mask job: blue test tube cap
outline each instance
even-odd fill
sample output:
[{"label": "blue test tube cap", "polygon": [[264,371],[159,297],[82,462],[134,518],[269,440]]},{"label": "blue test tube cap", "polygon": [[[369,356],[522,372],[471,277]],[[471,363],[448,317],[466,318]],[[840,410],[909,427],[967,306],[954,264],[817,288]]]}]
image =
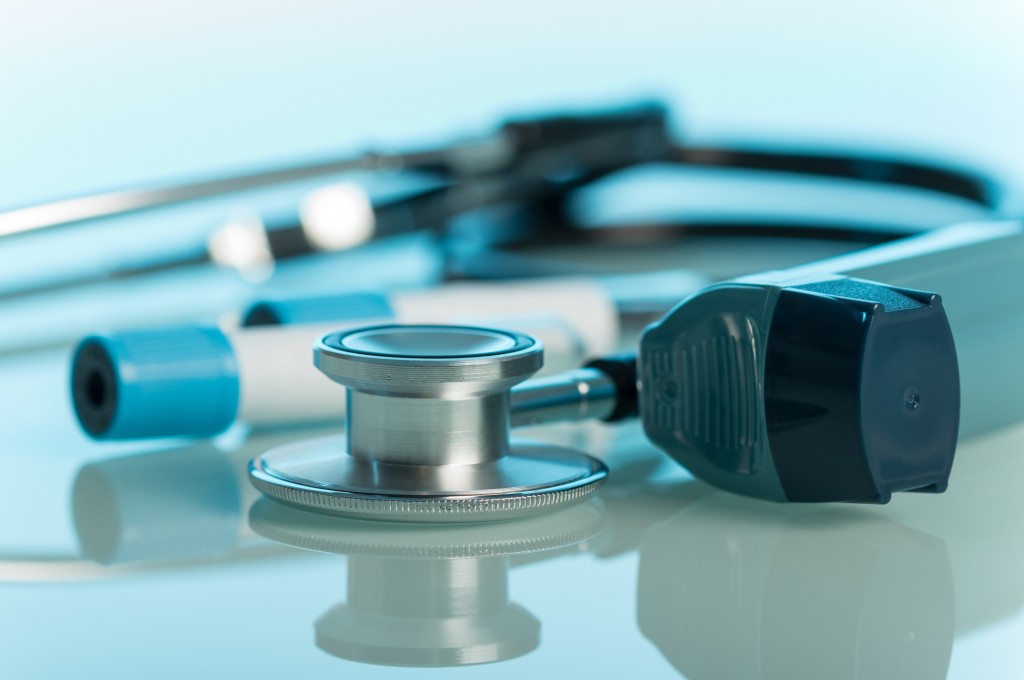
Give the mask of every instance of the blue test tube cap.
[{"label": "blue test tube cap", "polygon": [[349,293],[326,296],[262,300],[253,304],[244,312],[242,326],[284,325],[306,324],[369,319],[379,320],[394,318],[394,312],[387,297],[382,293]]},{"label": "blue test tube cap", "polygon": [[213,436],[226,430],[235,420],[239,404],[239,380],[237,360],[225,333],[214,327],[189,326],[121,332],[90,336],[80,341],[74,352],[71,370],[71,390],[73,406],[80,425],[95,440],[114,440],[186,436]]}]

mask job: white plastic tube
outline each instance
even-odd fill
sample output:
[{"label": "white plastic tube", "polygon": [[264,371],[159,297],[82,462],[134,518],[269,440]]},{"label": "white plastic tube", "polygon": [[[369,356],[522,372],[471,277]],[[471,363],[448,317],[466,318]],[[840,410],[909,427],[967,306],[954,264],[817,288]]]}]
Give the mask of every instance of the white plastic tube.
[{"label": "white plastic tube", "polygon": [[276,426],[334,420],[340,422],[345,412],[345,389],[327,378],[313,366],[313,342],[331,331],[385,323],[462,323],[515,330],[527,333],[541,340],[545,347],[543,375],[576,368],[589,354],[587,344],[577,330],[554,316],[465,318],[446,317],[436,307],[430,314],[422,310],[403,317],[372,319],[330,324],[246,328],[227,335],[238,362],[240,395],[238,419],[255,426]]},{"label": "white plastic tube", "polygon": [[787,279],[807,274],[840,274],[901,287],[935,292],[941,296],[954,338],[961,382],[960,438],[969,438],[1024,419],[1024,232],[1020,222],[984,222],[963,224],[780,272],[780,276]]},{"label": "white plastic tube", "polygon": [[330,331],[386,323],[451,323],[504,328],[525,332],[541,340],[545,347],[543,375],[577,367],[584,358],[614,351],[619,340],[618,312],[605,287],[590,278],[500,283],[459,283],[426,290],[388,294],[389,316],[312,325],[250,327],[227,334],[238,361],[241,393],[238,418],[253,425],[274,425],[321,421],[344,416],[344,389],[324,377],[312,364],[312,342]]}]

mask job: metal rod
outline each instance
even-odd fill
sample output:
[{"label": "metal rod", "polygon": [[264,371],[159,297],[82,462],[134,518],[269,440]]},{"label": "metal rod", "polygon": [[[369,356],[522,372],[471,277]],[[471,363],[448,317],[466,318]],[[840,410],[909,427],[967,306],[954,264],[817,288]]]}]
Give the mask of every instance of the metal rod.
[{"label": "metal rod", "polygon": [[381,157],[363,156],[356,158],[325,162],[290,168],[278,169],[190,183],[170,184],[151,188],[114,191],[58,201],[0,212],[0,237],[9,236],[76,224],[94,220],[133,213],[153,208],[288,182],[312,178],[324,175],[376,167]]},{"label": "metal rod", "polygon": [[145,188],[106,192],[0,212],[0,238],[58,228],[183,202],[323,176],[360,170],[419,170],[447,176],[481,176],[499,172],[527,159],[535,159],[520,169],[531,176],[544,176],[565,169],[567,159],[574,168],[594,166],[611,170],[666,156],[668,151],[665,109],[657,104],[645,103],[639,106],[568,116],[543,116],[505,122],[495,133],[434,148],[401,153],[365,153],[348,157],[193,182],[171,183]]},{"label": "metal rod", "polygon": [[534,379],[512,388],[511,395],[511,426],[539,425],[550,423],[606,418],[613,412],[618,397],[615,383],[602,371],[592,368],[582,368],[549,377]]}]

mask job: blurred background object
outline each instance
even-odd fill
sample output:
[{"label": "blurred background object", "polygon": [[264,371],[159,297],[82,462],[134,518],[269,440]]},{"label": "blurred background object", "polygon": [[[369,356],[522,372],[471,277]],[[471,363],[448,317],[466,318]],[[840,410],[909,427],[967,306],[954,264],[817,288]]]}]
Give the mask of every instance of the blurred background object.
[{"label": "blurred background object", "polygon": [[[142,8],[70,6],[57,17],[17,0],[6,4],[0,35],[6,68],[0,75],[0,91],[11,106],[0,129],[0,207],[9,209],[115,189],[201,181],[311,163],[325,172],[342,168],[330,162],[373,148],[382,154],[363,159],[358,183],[378,201],[437,190],[436,179],[383,183],[364,172],[373,166],[393,172],[414,165],[395,152],[443,148],[453,140],[481,140],[455,149],[480,169],[500,164],[509,152],[494,132],[530,129],[514,124],[548,112],[588,112],[655,97],[667,106],[671,131],[689,146],[855,151],[865,157],[904,157],[984,170],[1012,189],[1002,205],[1006,214],[1018,213],[1015,112],[1022,102],[1006,90],[980,91],[1001,85],[1021,62],[1007,30],[1018,10],[1000,2],[981,13],[965,2],[925,14],[911,4],[830,8],[797,2],[778,12],[734,1],[712,8],[653,2],[627,8],[575,3],[486,12],[454,2],[420,9],[384,3],[371,9],[317,2],[256,10],[228,2],[213,8],[190,3]],[[431,284],[442,272],[430,248],[389,246],[359,277],[346,274],[367,259],[308,257],[302,267],[290,266],[288,257],[318,243],[315,215],[344,208],[353,215],[357,202],[299,173],[284,187],[173,207],[156,215],[129,215],[0,247],[0,291],[144,271],[154,273],[132,290],[110,284],[64,296],[9,300],[2,306],[20,322],[5,332],[0,344],[38,344],[85,317],[71,337],[102,327],[124,327],[127,315],[138,325],[214,316],[277,290],[292,295]],[[585,223],[649,222],[673,213],[757,223],[767,215],[793,223],[853,221],[877,227],[937,226],[988,214],[967,202],[932,202],[914,192],[883,196],[825,181],[796,184],[785,177],[737,176],[661,167],[631,174],[581,196],[572,207]],[[631,246],[611,256],[599,247],[586,255],[587,269],[615,267],[713,266],[704,239],[679,252]],[[263,288],[210,272],[183,277],[165,269],[170,259],[182,263],[211,259],[242,271]],[[515,261],[519,271],[580,273],[581,254],[549,245],[547,267]],[[456,272],[472,276],[491,275],[511,260],[476,256],[466,244]],[[794,264],[794,247],[766,245],[766,258],[717,277]],[[302,247],[289,235],[303,223]],[[168,289],[205,292],[169,297]],[[820,243],[807,251],[806,260],[820,256]],[[698,166],[718,159],[690,155]],[[268,281],[266,266],[279,264]],[[446,167],[466,170],[465,160]]]},{"label": "blurred background object", "polygon": [[487,8],[452,0],[416,7],[393,1],[366,6],[312,0],[254,8],[238,1],[129,6],[115,0],[67,5],[57,14],[26,0],[5,2],[2,35],[4,100],[18,104],[6,110],[2,141],[5,175],[0,205],[10,206],[237,167],[262,167],[283,159],[316,156],[373,142],[401,145],[453,129],[483,129],[505,114],[557,103],[579,105],[645,93],[665,95],[672,107],[683,106],[686,134],[701,139],[849,141],[867,147],[976,161],[1019,175],[1021,96],[1008,87],[1024,62],[1015,37],[1022,9],[1008,0],[945,3],[940,10],[913,2],[868,2],[824,8],[810,0],[792,0],[767,6],[737,0],[711,5],[650,0],[624,5],[524,2],[515,7]]}]

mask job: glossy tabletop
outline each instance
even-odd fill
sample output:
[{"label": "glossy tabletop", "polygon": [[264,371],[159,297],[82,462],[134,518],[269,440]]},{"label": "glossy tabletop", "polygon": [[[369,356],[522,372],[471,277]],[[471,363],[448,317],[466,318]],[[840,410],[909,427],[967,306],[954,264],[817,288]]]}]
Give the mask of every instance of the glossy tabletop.
[{"label": "glossy tabletop", "polygon": [[[326,519],[262,501],[245,476],[249,459],[273,446],[341,428],[247,433],[240,427],[213,441],[98,444],[85,437],[74,422],[67,391],[70,338],[110,324],[120,327],[201,318],[236,309],[258,291],[207,271],[0,304],[0,677],[21,680],[60,678],[302,677],[771,678],[1024,678],[1024,495],[1024,424],[960,443],[948,492],[941,495],[898,494],[888,506],[780,506],[731,496],[696,481],[645,441],[636,425],[554,426],[521,433],[587,451],[607,462],[612,474],[593,502],[538,518],[486,525],[431,527]],[[213,174],[378,145],[397,146],[484,128],[506,113],[619,102],[637,96],[662,96],[677,110],[679,129],[696,142],[769,141],[899,152],[981,166],[1004,178],[1018,207],[1024,180],[1024,98],[1016,85],[1024,62],[1019,33],[1024,11],[1014,2],[863,2],[827,7],[812,1],[696,3],[518,3],[499,8],[469,3],[174,3],[37,3],[13,0],[0,8],[0,208],[159,179]],[[0,285],[95,264],[113,251],[141,254],[186,247],[211,226],[207,214],[184,208],[168,217],[28,241],[0,242]],[[431,257],[413,249],[345,269],[311,264],[313,280],[351,288],[402,284],[431,276]],[[688,256],[718,277],[831,255],[832,245],[806,251]],[[751,211],[774,206],[779,190],[756,185],[732,208]],[[972,211],[956,205],[942,220],[974,219]],[[688,198],[698,212],[708,194]]]},{"label": "glossy tabletop", "polygon": [[[26,435],[7,442],[3,494],[0,630],[7,641],[4,667],[17,678],[82,677],[269,677],[301,673],[447,676],[465,664],[482,677],[642,674],[646,677],[729,678],[1019,677],[1024,665],[1018,641],[1024,632],[1023,544],[1017,520],[1024,510],[1017,485],[1024,468],[1024,426],[962,444],[948,493],[939,496],[900,494],[887,506],[783,506],[734,497],[697,482],[647,444],[634,426],[551,427],[528,434],[587,449],[609,463],[611,478],[593,502],[538,518],[491,524],[433,527],[328,518],[259,500],[244,476],[251,455],[306,431],[180,446],[123,446],[117,453],[79,442],[65,403],[45,403],[65,379],[58,356],[40,355],[3,369],[3,384],[20,395]],[[45,433],[31,419],[46,406]]]}]

